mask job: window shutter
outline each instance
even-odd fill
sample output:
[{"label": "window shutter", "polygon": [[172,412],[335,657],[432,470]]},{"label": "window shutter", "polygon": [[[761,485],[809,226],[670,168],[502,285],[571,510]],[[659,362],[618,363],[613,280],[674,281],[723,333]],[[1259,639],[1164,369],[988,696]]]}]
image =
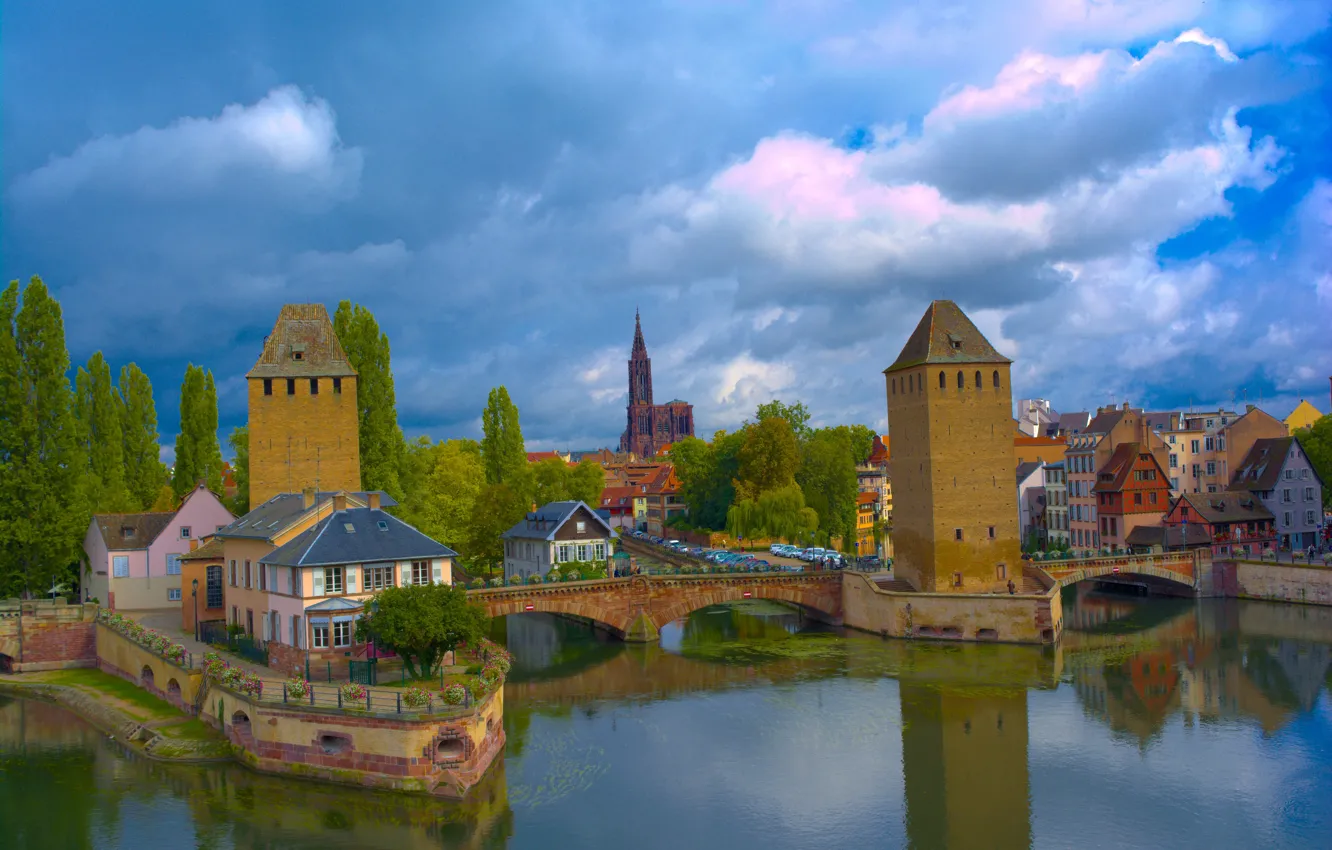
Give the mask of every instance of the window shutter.
[{"label": "window shutter", "polygon": [[324,576],[322,570],[316,569],[313,572],[313,594],[316,596],[320,596],[324,595]]},{"label": "window shutter", "polygon": [[433,561],[433,580],[435,584],[443,584],[443,569],[441,561]]},{"label": "window shutter", "polygon": [[357,566],[347,566],[345,570],[345,593],[356,593],[357,577]]},{"label": "window shutter", "polygon": [[266,641],[270,639],[270,620],[268,616],[264,616],[262,620],[263,628],[263,633],[262,638]]}]

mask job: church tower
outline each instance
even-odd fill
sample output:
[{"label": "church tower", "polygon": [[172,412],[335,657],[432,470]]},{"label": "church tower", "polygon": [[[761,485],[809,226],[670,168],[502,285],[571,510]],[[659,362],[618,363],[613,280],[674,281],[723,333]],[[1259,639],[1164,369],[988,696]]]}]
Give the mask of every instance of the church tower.
[{"label": "church tower", "polygon": [[636,405],[652,406],[653,402],[651,363],[642,333],[640,316],[636,310],[635,321],[635,331],[629,363],[629,404],[631,409]]},{"label": "church tower", "polygon": [[298,493],[311,486],[324,491],[361,490],[356,372],[337,338],[326,308],[321,304],[285,304],[254,368],[247,374],[249,419],[249,472],[250,506],[257,506],[278,493]]},{"label": "church tower", "polygon": [[1016,499],[1010,360],[998,353],[953,301],[933,301],[894,363],[885,371],[894,496],[894,573],[921,592],[1007,593],[1008,580],[1022,584],[1020,537]]},{"label": "church tower", "polygon": [[654,403],[651,363],[642,332],[640,316],[636,310],[634,337],[628,367],[628,401],[626,415],[626,427],[620,442],[620,451],[633,453],[642,459],[653,459],[659,450],[685,437],[693,436],[694,429],[692,405],[678,398],[661,405]]}]

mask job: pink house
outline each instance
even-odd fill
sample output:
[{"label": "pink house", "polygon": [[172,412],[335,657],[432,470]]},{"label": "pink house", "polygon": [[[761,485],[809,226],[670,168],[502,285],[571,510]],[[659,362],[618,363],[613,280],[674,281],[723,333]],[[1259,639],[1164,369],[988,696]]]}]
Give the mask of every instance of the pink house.
[{"label": "pink house", "polygon": [[86,579],[83,583],[85,600],[93,598],[112,610],[140,610],[178,607],[181,603],[180,556],[190,550],[191,541],[211,535],[234,520],[234,516],[207,487],[201,484],[186,496],[176,511],[123,514],[98,514],[93,516],[83,544],[87,559]]}]

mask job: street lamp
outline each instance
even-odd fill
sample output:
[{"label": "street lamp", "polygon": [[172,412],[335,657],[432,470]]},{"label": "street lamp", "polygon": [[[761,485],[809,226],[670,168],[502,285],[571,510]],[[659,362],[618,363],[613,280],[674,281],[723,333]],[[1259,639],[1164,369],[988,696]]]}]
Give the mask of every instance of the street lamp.
[{"label": "street lamp", "polygon": [[199,641],[199,627],[197,605],[197,600],[198,578],[192,579],[192,593],[193,619],[195,641]]}]

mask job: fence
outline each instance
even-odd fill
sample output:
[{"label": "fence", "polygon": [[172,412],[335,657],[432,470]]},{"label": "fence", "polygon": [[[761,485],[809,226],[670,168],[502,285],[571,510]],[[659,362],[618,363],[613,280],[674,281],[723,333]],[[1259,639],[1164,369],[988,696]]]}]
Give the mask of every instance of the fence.
[{"label": "fence", "polygon": [[199,623],[200,638],[203,643],[223,648],[249,661],[262,665],[268,665],[268,654],[266,642],[243,633],[233,632],[225,621],[209,621]]},{"label": "fence", "polygon": [[362,687],[363,695],[353,698],[344,691],[344,685],[323,685],[306,682],[303,686],[304,693],[292,694],[286,681],[264,678],[261,695],[247,694],[245,698],[257,704],[283,705],[298,709],[304,706],[351,711],[380,716],[455,716],[470,712],[479,704],[484,702],[485,697],[473,698],[470,689],[464,689],[463,704],[447,704],[437,692],[433,692],[425,705],[415,706],[404,703],[404,691]]}]

